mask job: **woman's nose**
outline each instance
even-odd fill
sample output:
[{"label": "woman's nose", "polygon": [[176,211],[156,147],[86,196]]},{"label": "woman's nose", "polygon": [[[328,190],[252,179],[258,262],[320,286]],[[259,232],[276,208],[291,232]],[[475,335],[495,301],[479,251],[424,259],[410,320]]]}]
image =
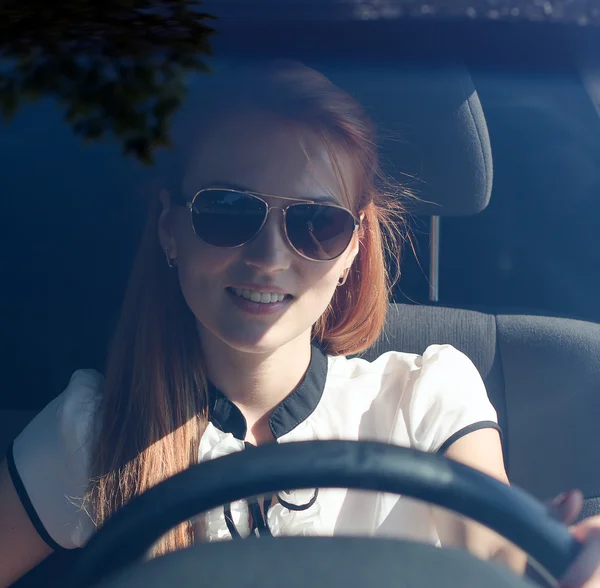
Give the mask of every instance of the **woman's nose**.
[{"label": "woman's nose", "polygon": [[250,243],[245,246],[244,258],[247,264],[267,272],[274,272],[281,271],[288,268],[291,264],[294,253],[289,244],[285,234],[283,214],[282,210],[277,208],[271,208],[264,224],[259,232]]}]

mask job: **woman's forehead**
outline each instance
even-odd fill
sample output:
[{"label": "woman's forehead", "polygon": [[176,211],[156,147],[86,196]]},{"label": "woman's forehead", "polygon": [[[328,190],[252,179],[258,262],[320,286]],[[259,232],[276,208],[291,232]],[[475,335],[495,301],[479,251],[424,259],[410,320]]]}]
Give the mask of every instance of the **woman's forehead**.
[{"label": "woman's forehead", "polygon": [[333,153],[319,136],[308,129],[281,121],[262,113],[232,116],[220,126],[214,127],[201,137],[188,165],[182,186],[185,197],[190,199],[200,188],[217,185],[239,186],[257,192],[292,198],[328,200],[346,204],[353,193],[353,175],[349,159],[342,153]]}]

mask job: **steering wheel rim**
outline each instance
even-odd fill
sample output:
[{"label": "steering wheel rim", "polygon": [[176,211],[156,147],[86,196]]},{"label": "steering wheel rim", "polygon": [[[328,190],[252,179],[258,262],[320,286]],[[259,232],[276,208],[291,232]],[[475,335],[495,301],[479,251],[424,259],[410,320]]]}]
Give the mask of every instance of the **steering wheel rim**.
[{"label": "steering wheel rim", "polygon": [[238,452],[195,465],[159,484],[126,505],[92,537],[83,551],[68,584],[70,588],[87,586],[136,561],[165,533],[178,524],[219,506],[249,497],[290,489],[343,488],[394,493],[425,501],[463,515],[492,529],[529,554],[555,578],[560,578],[575,559],[581,547],[563,524],[550,517],[545,506],[524,491],[506,485],[478,471],[440,455],[377,442],[331,440],[262,445],[251,452]]}]

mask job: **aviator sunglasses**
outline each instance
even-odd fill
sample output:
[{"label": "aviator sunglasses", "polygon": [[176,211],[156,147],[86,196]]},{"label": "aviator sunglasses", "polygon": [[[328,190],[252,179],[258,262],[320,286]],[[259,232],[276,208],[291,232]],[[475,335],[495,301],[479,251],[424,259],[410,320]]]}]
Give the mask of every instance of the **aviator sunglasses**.
[{"label": "aviator sunglasses", "polygon": [[[248,191],[224,188],[205,188],[196,193],[192,201],[187,203],[194,232],[198,238],[209,245],[225,248],[241,247],[249,242],[260,232],[266,221],[270,211],[277,209],[282,210],[285,237],[292,248],[301,256],[312,261],[330,261],[340,256],[350,244],[353,235],[360,225],[360,221],[347,209],[336,204],[287,198]],[[294,202],[284,207],[270,206],[263,197],[275,198]]]}]

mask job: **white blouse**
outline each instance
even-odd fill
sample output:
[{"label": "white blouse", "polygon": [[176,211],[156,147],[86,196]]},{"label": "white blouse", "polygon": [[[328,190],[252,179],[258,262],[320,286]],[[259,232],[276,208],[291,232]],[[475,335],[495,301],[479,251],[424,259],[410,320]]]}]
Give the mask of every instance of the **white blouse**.
[{"label": "white blouse", "polygon": [[[443,452],[459,438],[477,429],[498,427],[496,413],[487,396],[483,382],[476,368],[466,356],[449,345],[428,347],[423,356],[390,351],[371,362],[359,358],[331,357],[314,347],[309,368],[300,385],[274,409],[268,421],[276,442],[335,439],[380,441],[430,452]],[[66,390],[43,409],[14,441],[8,453],[9,472],[23,504],[40,535],[53,549],[82,547],[95,530],[90,514],[80,504],[88,484],[91,440],[103,385],[103,376],[94,370],[79,370],[74,373]],[[266,523],[272,535],[371,535],[408,538],[438,544],[439,540],[429,505],[404,497],[381,493],[340,489],[321,489],[280,492],[267,512]],[[200,441],[199,462],[245,449],[246,423],[239,409],[211,385],[210,390],[209,424]],[[233,533],[245,537],[251,533],[248,502],[240,501],[205,513],[203,525],[208,541],[230,539]]]}]

